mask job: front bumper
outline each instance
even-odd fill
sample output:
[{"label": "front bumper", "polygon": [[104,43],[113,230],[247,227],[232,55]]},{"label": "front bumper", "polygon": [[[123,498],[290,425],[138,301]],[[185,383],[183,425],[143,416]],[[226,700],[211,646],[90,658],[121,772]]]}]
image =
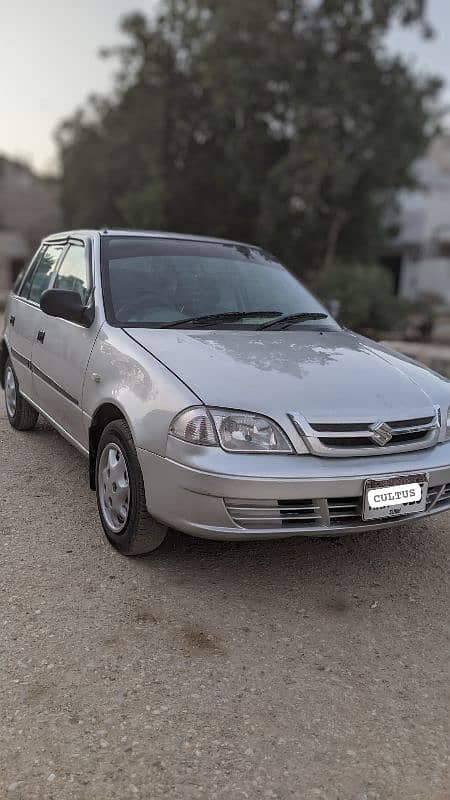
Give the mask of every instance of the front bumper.
[{"label": "front bumper", "polygon": [[[138,454],[144,478],[148,509],[154,517],[176,529],[198,537],[222,540],[273,539],[294,536],[314,536],[335,535],[368,529],[391,527],[450,509],[450,441],[426,450],[384,456],[337,459],[325,459],[308,455],[267,456],[231,454],[218,449],[191,445],[170,438],[166,458],[140,448]],[[429,477],[429,491],[426,511],[385,521],[363,522],[361,514],[363,487],[365,479],[414,474],[425,471]]]}]

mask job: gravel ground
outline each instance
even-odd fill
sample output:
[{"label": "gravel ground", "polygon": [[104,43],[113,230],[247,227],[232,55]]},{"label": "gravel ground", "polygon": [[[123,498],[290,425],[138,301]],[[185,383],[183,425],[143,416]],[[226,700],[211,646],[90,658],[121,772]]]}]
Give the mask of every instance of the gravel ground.
[{"label": "gravel ground", "polygon": [[33,434],[19,434],[10,429],[0,405],[0,521],[3,545],[0,561],[3,631],[0,654],[0,798],[31,800],[124,800],[128,798],[230,800],[269,798],[308,800],[449,800],[446,764],[449,698],[446,567],[449,548],[449,515],[391,532],[378,532],[331,541],[301,539],[270,543],[220,544],[174,536],[167,553],[129,561],[110,548],[102,536],[83,458],[44,424]]}]

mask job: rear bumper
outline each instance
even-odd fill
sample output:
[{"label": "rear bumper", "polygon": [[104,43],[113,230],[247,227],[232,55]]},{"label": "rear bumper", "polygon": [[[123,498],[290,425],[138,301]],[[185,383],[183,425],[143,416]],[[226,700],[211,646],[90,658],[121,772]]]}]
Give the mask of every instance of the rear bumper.
[{"label": "rear bumper", "polygon": [[[138,453],[143,473],[148,507],[153,516],[174,528],[197,537],[226,540],[271,539],[293,536],[313,536],[338,535],[350,532],[394,526],[450,509],[450,443],[444,443],[428,450],[380,457],[364,457],[352,459],[323,459],[310,456],[245,456],[228,454],[215,448],[203,448],[170,441],[166,459],[141,449]],[[425,471],[429,477],[429,497],[426,511],[386,521],[363,522],[361,506],[364,482],[368,478],[414,474]]]}]

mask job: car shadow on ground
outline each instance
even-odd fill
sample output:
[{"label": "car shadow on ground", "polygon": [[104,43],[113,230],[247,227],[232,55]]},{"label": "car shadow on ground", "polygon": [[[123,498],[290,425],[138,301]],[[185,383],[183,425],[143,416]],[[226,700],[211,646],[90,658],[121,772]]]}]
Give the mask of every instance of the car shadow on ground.
[{"label": "car shadow on ground", "polygon": [[212,599],[218,596],[227,602],[249,603],[262,609],[280,601],[288,605],[300,598],[311,600],[314,596],[324,611],[339,615],[355,610],[362,604],[375,610],[382,602],[393,610],[398,604],[427,602],[429,597],[428,574],[437,572],[445,586],[445,538],[440,534],[449,521],[446,514],[433,522],[424,520],[392,528],[346,535],[331,539],[302,537],[271,541],[228,542],[206,541],[171,532],[163,550],[137,560],[135,568],[148,578],[162,570],[165,580],[171,580],[188,591],[197,592]]},{"label": "car shadow on ground", "polygon": [[[420,567],[430,558],[434,559],[430,552],[430,545],[434,538],[430,521],[423,520],[414,524],[406,523],[395,528],[374,530],[330,538],[302,536],[276,540],[230,542],[210,541],[191,537],[175,531],[170,532],[168,542],[162,547],[161,551],[139,559],[143,568],[162,563],[167,567],[178,567],[180,559],[185,569],[201,567],[207,575],[213,569],[216,580],[219,572],[226,578],[228,570],[232,570],[234,580],[240,577],[245,581],[258,575],[263,576],[275,567],[278,575],[282,575],[284,587],[288,581],[317,572],[323,580],[326,576],[323,570],[329,570],[335,575],[342,572],[346,576],[350,573],[358,574],[362,569],[366,577],[380,576],[380,571],[384,569],[390,574],[398,569]],[[440,519],[441,523],[448,518],[445,514]]]}]

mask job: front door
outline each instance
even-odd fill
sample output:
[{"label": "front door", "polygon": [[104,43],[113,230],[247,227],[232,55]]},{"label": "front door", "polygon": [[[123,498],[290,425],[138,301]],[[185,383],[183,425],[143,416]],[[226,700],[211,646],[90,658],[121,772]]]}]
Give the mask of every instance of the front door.
[{"label": "front door", "polygon": [[30,266],[18,296],[10,302],[9,339],[10,353],[21,392],[29,399],[36,402],[35,387],[31,369],[32,349],[38,333],[41,314],[39,304],[41,295],[48,287],[54,275],[56,266],[64,247],[60,245],[46,245],[39,250]]},{"label": "front door", "polygon": [[[83,424],[81,404],[84,379],[88,362],[98,332],[96,321],[90,328],[61,319],[48,316],[40,311],[39,336],[35,340],[32,353],[33,372],[38,405],[77,442],[87,447],[86,434]],[[66,289],[79,292],[85,305],[91,292],[91,273],[88,248],[85,242],[75,241],[70,243],[57,272],[52,288]]]}]

